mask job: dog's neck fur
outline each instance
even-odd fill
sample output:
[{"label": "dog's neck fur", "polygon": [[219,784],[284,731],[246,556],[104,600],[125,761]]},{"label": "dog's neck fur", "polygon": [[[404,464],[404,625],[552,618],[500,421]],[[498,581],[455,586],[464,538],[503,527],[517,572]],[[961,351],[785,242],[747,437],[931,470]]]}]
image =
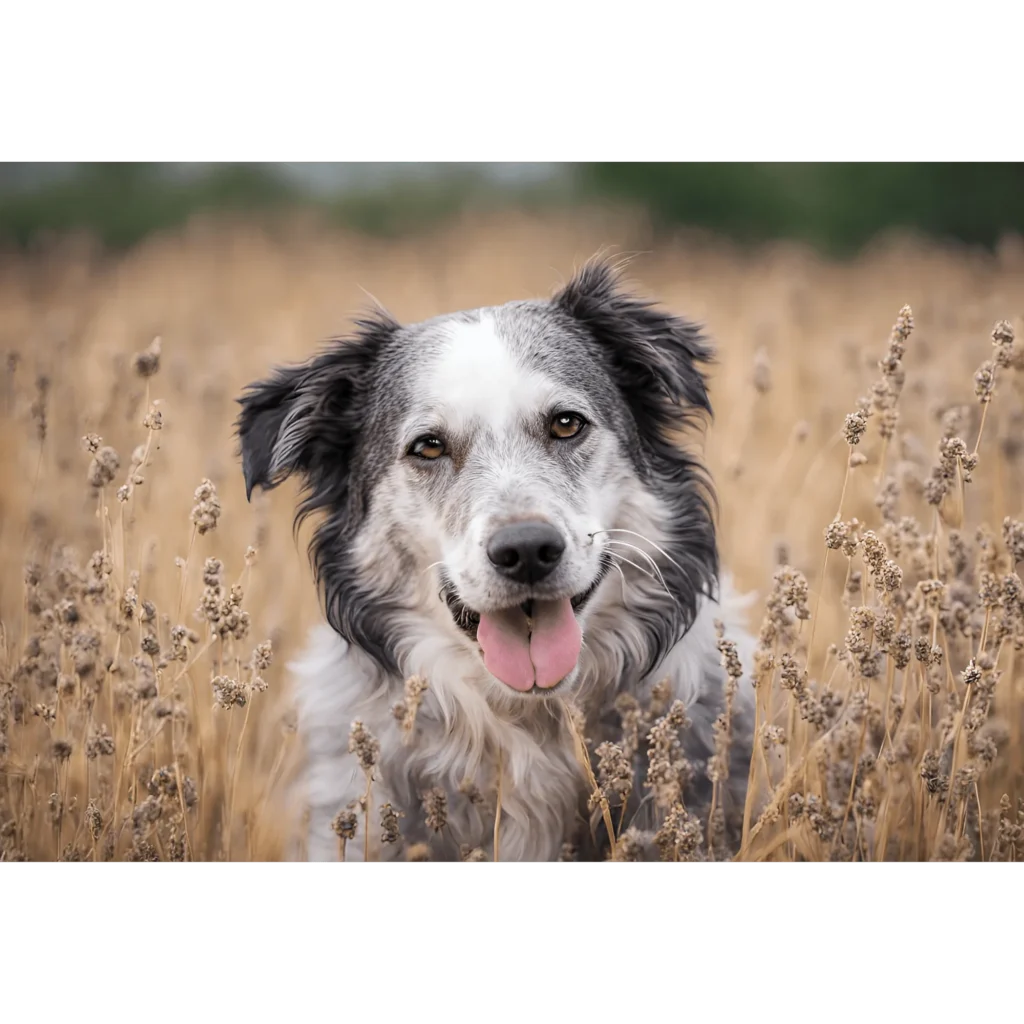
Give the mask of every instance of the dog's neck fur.
[{"label": "dog's neck fur", "polygon": [[[315,634],[305,655],[294,665],[300,721],[309,760],[306,776],[310,814],[307,854],[314,859],[336,859],[339,846],[329,824],[338,811],[365,794],[365,776],[347,748],[349,725],[358,718],[378,738],[387,755],[377,767],[371,794],[371,857],[401,857],[412,843],[427,842],[436,858],[458,857],[460,847],[479,848],[492,857],[498,762],[502,766],[500,859],[547,860],[558,858],[567,823],[581,822],[588,795],[560,700],[506,698],[488,678],[477,655],[453,633],[430,619],[409,618],[402,668],[427,680],[428,691],[417,715],[415,734],[407,744],[391,708],[403,695],[404,678],[385,672],[380,665],[325,626]],[[751,645],[743,628],[741,604],[725,587],[720,604],[705,600],[692,627],[655,670],[644,677],[628,677],[628,652],[642,643],[634,616],[616,593],[617,576],[607,580],[590,615],[580,688],[574,698],[592,723],[608,713],[617,694],[625,690],[644,700],[654,682],[666,678],[673,698],[684,701],[691,724],[685,736],[686,751],[700,774],[713,750],[712,724],[721,710],[723,676],[715,643],[714,618],[726,620],[748,657]],[[422,794],[438,785],[448,796],[448,826],[438,835],[427,834],[419,809]],[[379,844],[379,807],[387,801],[408,814],[402,826],[403,844]],[[749,688],[739,693],[733,719],[742,733],[751,703]],[[650,582],[642,579],[624,591],[634,608]],[[349,858],[362,858],[362,840],[347,844]],[[484,796],[482,804],[469,797],[472,786]]]}]

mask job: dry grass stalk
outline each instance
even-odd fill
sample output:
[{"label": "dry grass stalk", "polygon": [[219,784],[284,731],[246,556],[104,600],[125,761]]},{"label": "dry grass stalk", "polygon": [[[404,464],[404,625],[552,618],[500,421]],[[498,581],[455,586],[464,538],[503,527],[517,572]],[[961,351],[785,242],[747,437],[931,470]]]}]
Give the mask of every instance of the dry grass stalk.
[{"label": "dry grass stalk", "polygon": [[606,828],[613,861],[616,854],[616,833],[613,825],[608,801],[599,784],[593,770],[584,734],[585,723],[579,710],[573,705],[563,702],[564,719],[573,739],[576,757],[585,774],[594,800],[599,807]]}]

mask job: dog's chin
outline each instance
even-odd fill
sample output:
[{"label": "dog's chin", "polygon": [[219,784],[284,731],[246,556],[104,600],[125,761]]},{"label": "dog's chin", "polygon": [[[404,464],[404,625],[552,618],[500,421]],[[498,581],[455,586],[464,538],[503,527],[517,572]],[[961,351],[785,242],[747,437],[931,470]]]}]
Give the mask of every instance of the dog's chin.
[{"label": "dog's chin", "polygon": [[537,701],[566,698],[572,694],[579,676],[579,668],[578,663],[571,671],[553,686],[543,688],[535,685],[531,689],[523,691],[515,689],[488,672],[489,682],[492,689],[499,696],[515,702],[531,703]]},{"label": "dog's chin", "polygon": [[[440,596],[445,603],[455,625],[473,645],[476,654],[482,665],[486,670],[484,651],[478,636],[481,619],[481,615],[462,600],[454,584],[445,578]],[[504,696],[527,701],[565,696],[571,692],[579,674],[578,660],[570,670],[554,683],[544,686],[534,685],[527,689],[519,688],[508,683],[488,671],[494,685]],[[587,588],[569,597],[572,613],[578,623],[584,610],[606,575],[607,567],[603,566]],[[514,615],[518,609],[528,618],[532,615],[535,600],[553,601],[550,597],[530,598],[519,603],[488,610],[490,615]]]}]

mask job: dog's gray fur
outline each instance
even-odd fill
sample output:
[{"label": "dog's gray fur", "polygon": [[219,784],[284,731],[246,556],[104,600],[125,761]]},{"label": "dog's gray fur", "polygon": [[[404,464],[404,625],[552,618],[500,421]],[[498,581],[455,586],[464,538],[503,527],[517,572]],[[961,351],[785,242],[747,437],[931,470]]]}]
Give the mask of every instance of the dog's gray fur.
[{"label": "dog's gray fur", "polygon": [[[684,735],[685,752],[698,770],[688,808],[706,807],[709,787],[703,770],[713,750],[712,724],[722,710],[724,681],[712,620],[723,619],[748,665],[751,647],[736,600],[720,585],[709,485],[698,461],[678,444],[678,433],[696,415],[710,412],[703,371],[711,353],[696,327],[626,293],[607,263],[591,262],[552,299],[462,312],[405,327],[379,312],[304,365],[281,369],[245,392],[238,426],[247,489],[272,487],[292,473],[301,474],[306,494],[298,514],[323,513],[310,550],[328,621],[295,666],[299,719],[308,754],[309,857],[338,857],[330,820],[365,791],[365,776],[348,749],[349,724],[359,718],[380,741],[382,751],[373,788],[373,856],[403,856],[403,844],[380,845],[377,810],[385,800],[404,810],[403,843],[428,842],[434,859],[458,858],[461,845],[492,851],[497,763],[502,762],[500,859],[555,860],[586,814],[586,789],[559,697],[572,696],[596,729],[615,721],[611,703],[624,691],[645,700],[653,683],[665,678],[693,722]],[[585,592],[597,585],[578,613],[585,642],[576,669],[549,695],[520,694],[488,673],[463,615],[513,607],[530,598],[560,599]],[[565,554],[553,574],[531,587],[499,576],[485,554],[488,540],[500,526],[525,517],[555,524],[567,542]],[[752,691],[745,680],[736,698],[732,765],[725,799],[728,822],[743,804],[751,743]],[[391,711],[410,675],[424,677],[429,688],[409,744]],[[419,796],[435,786],[448,792],[448,827],[435,836],[424,832]],[[568,443],[548,436],[551,416],[566,411],[582,414],[589,425]],[[428,462],[409,454],[412,442],[426,434],[444,437],[446,455]],[[628,819],[643,828],[654,821],[640,772]],[[362,839],[348,844],[348,857],[362,858]],[[481,802],[465,795],[474,786],[490,797]]]}]

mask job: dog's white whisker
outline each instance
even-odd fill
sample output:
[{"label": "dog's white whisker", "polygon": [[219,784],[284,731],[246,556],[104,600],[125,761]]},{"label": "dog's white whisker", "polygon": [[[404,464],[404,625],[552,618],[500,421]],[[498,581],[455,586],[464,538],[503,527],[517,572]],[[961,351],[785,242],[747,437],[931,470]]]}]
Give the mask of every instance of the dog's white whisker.
[{"label": "dog's white whisker", "polygon": [[669,589],[663,577],[659,571],[657,576],[617,552],[609,550],[606,553],[611,557],[625,562],[655,581],[660,583],[667,596],[679,607],[680,603],[678,599]]},{"label": "dog's white whisker", "polygon": [[625,605],[627,601],[626,591],[627,581],[625,576],[620,567],[617,563],[612,562],[610,566],[617,571],[621,579],[621,591],[623,603]]},{"label": "dog's white whisker", "polygon": [[653,573],[622,555],[615,552],[607,552],[613,558],[630,565],[649,578],[657,582],[657,578]]},{"label": "dog's white whisker", "polygon": [[623,546],[635,551],[640,555],[647,560],[654,572],[656,572],[663,585],[668,592],[668,586],[660,569],[657,564],[651,556],[638,547],[622,540],[610,539],[607,544],[614,545]]},{"label": "dog's white whisker", "polygon": [[644,535],[631,530],[616,528],[603,529],[595,532],[595,536],[598,533],[625,533],[636,537],[646,542],[672,564],[682,572],[685,572],[682,566],[658,545],[649,538]]}]

